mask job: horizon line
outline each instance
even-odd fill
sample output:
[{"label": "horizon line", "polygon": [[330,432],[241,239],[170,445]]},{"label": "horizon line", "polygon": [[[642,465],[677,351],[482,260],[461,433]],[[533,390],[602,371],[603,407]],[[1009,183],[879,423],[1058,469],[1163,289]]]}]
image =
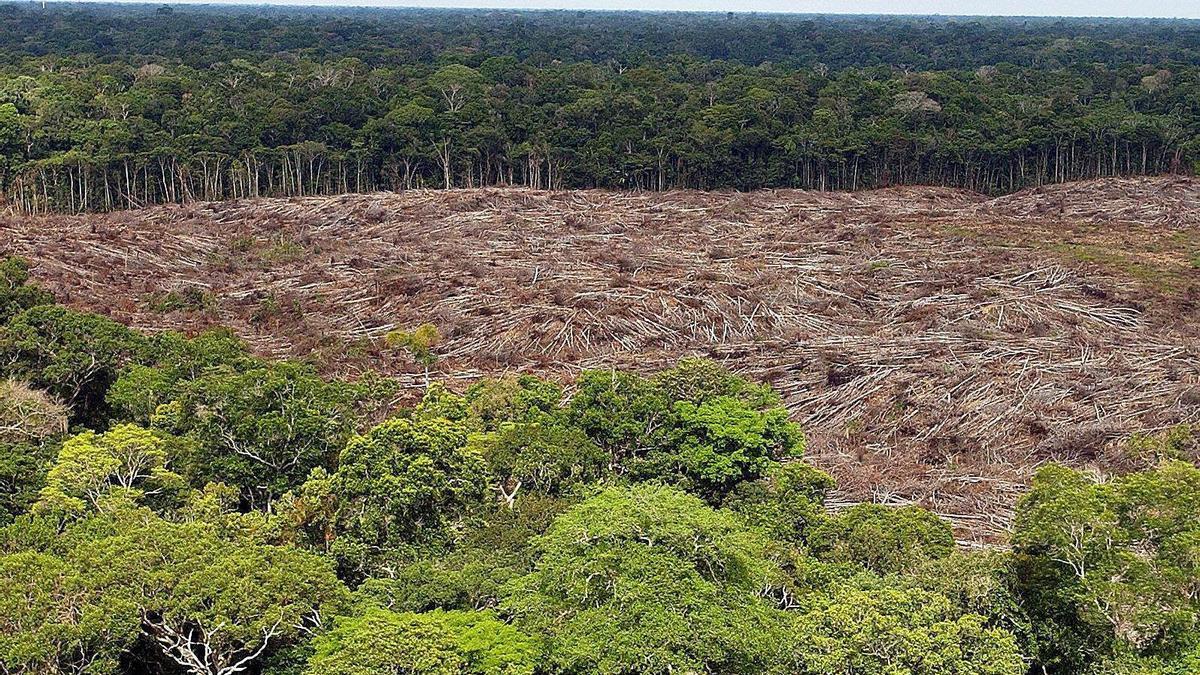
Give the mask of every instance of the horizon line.
[{"label": "horizon line", "polygon": [[0,0],[0,5],[39,5],[43,7],[77,5],[174,6],[219,9],[225,7],[313,10],[328,9],[405,10],[493,11],[530,12],[576,12],[642,14],[657,14],[766,15],[804,17],[919,18],[944,19],[1029,19],[1042,20],[1065,19],[1115,21],[1200,21],[1200,16],[1158,15],[1018,14],[975,13],[923,13],[880,11],[863,12],[841,11],[794,11],[770,9],[687,9],[663,7],[635,8],[591,6],[526,6],[512,7],[499,4],[473,4],[479,0],[471,0],[458,4],[437,0],[428,4],[390,3],[385,0],[364,3],[360,0],[317,0],[309,5],[292,0]]}]

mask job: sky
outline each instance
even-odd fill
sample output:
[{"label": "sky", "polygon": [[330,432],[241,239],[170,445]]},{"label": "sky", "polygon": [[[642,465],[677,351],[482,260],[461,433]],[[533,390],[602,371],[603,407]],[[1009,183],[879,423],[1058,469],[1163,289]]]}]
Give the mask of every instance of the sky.
[{"label": "sky", "polygon": [[1200,18],[1200,0],[592,0],[167,0],[189,2],[328,6],[333,5],[384,6],[523,8],[706,11],[881,14],[1006,15],[1015,16],[1153,17]]}]

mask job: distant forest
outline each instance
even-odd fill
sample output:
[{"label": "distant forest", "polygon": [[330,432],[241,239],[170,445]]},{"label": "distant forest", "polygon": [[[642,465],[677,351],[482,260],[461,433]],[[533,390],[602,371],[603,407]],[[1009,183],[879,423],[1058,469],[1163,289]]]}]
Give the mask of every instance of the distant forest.
[{"label": "distant forest", "polygon": [[21,3],[0,5],[0,209],[26,212],[107,210],[167,202],[438,187],[517,185],[539,188],[700,189],[808,188],[861,189],[898,184],[939,184],[998,194],[1044,183],[1117,175],[1196,172],[1200,165],[1200,22],[530,11],[170,7]]}]

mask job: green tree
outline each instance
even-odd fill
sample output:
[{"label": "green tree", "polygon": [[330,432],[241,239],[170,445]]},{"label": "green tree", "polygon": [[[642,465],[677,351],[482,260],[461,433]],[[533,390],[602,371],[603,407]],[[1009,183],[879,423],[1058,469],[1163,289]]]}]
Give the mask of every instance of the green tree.
[{"label": "green tree", "polygon": [[328,560],[290,548],[220,538],[204,523],[171,524],[146,513],[134,511],[113,520],[106,535],[82,543],[67,556],[68,564],[80,571],[86,585],[110,599],[136,607],[142,631],[163,658],[194,675],[231,675],[253,669],[269,655],[307,638],[347,601],[347,591],[337,579]]},{"label": "green tree", "polygon": [[782,404],[781,399],[768,385],[751,382],[731,372],[721,365],[709,359],[690,357],[681,359],[677,365],[654,375],[653,382],[672,401],[684,401],[699,405],[709,400],[721,397],[733,397],[745,402],[749,406],[758,409],[777,407]]},{"label": "green tree", "polygon": [[315,650],[304,672],[310,675],[365,675],[384,672],[399,675],[456,675],[467,671],[467,664],[450,631],[435,618],[419,614],[396,614],[375,610],[363,616],[339,619],[333,630],[316,641]]},{"label": "green tree", "polygon": [[512,509],[486,506],[472,510],[465,528],[456,537],[453,549],[446,551],[438,550],[411,563],[388,571],[389,576],[368,579],[355,591],[365,602],[396,611],[426,611],[434,609],[455,609],[472,610],[497,607],[509,582],[528,573],[534,553],[530,544],[530,539],[544,533],[557,516],[574,504],[570,500],[530,492],[517,502]]},{"label": "green tree", "polygon": [[534,572],[512,583],[502,607],[517,618],[519,626],[547,637],[547,662],[565,672],[625,673],[710,672],[764,672],[778,669],[779,644],[785,633],[786,615],[767,598],[787,583],[780,569],[765,555],[765,543],[744,529],[731,515],[713,510],[699,499],[668,487],[644,485],[608,489],[569,510],[557,519],[544,536],[534,539]]},{"label": "green tree", "polygon": [[124,366],[141,358],[145,343],[145,338],[126,327],[99,315],[79,312],[58,306],[45,305],[30,308],[16,315],[0,331],[0,374],[25,381],[56,396],[72,407],[72,420],[96,427],[101,426],[108,414],[105,399],[106,392]]},{"label": "green tree", "polygon": [[827,494],[835,486],[834,479],[828,474],[798,461],[777,466],[763,479],[738,485],[725,501],[724,506],[742,516],[750,525],[761,529],[774,539],[800,544],[826,517],[824,502]]},{"label": "green tree", "polygon": [[116,418],[148,426],[161,406],[181,397],[187,384],[208,375],[231,374],[265,367],[264,363],[250,355],[246,345],[227,329],[213,329],[189,338],[173,332],[158,333],[149,337],[145,350],[145,363],[134,363],[125,367],[107,392],[106,399]]},{"label": "green tree", "polygon": [[25,551],[0,556],[0,672],[24,675],[67,673],[82,675],[101,675],[120,672],[119,663],[123,652],[131,646],[139,631],[138,614],[135,606],[88,585],[81,572],[52,554]]},{"label": "green tree", "polygon": [[803,436],[783,408],[755,409],[742,400],[731,396],[721,396],[696,404],[689,401],[677,401],[674,407],[676,421],[667,446],[647,453],[644,463],[632,468],[634,473],[662,477],[678,474],[677,483],[717,503],[740,483],[764,477],[776,466],[778,458],[796,456],[803,448]]},{"label": "green tree", "polygon": [[564,396],[562,387],[558,384],[527,375],[482,380],[470,386],[464,395],[471,414],[479,419],[483,428],[488,431],[497,431],[504,423],[519,424],[545,424],[562,420],[563,412],[561,406]]},{"label": "green tree", "polygon": [[56,443],[66,433],[68,412],[65,406],[44,393],[14,381],[0,380],[0,525],[31,507],[44,482],[45,473],[56,452]]},{"label": "green tree", "polygon": [[486,675],[532,675],[537,664],[538,650],[535,642],[488,612],[464,612],[398,613],[372,608],[360,616],[338,618],[333,630],[316,640],[313,654],[304,673],[308,675],[367,675],[384,672],[400,675],[457,675],[467,673]]},{"label": "green tree", "polygon": [[492,486],[502,503],[512,509],[521,490],[532,490],[551,495],[559,494],[571,486],[597,481],[605,472],[607,455],[580,430],[549,420],[545,423],[502,423],[496,431],[473,435],[469,443],[484,460],[492,477]]},{"label": "green tree", "polygon": [[336,473],[315,472],[291,507],[307,513],[301,519],[314,541],[331,552],[338,560],[344,574],[359,579],[385,564],[394,564],[421,547],[440,544],[463,517],[467,507],[481,501],[488,487],[485,460],[467,444],[468,429],[464,424],[440,418],[418,419],[395,418],[379,425],[363,436],[353,437],[340,454]]},{"label": "green tree", "polygon": [[1091,672],[1095,675],[1190,675],[1200,671],[1200,645],[1178,656],[1164,657],[1153,656],[1141,657],[1127,654],[1104,660]]},{"label": "green tree", "polygon": [[862,589],[847,587],[817,600],[814,607],[797,617],[791,643],[795,645],[793,672],[815,675],[830,673],[903,673],[909,675],[1023,675],[1027,667],[1012,635],[1000,629],[986,627],[984,617],[972,614],[958,615],[948,600],[940,595],[923,591],[886,588]]},{"label": "green tree", "polygon": [[273,362],[238,372],[221,369],[210,371],[180,386],[175,400],[157,407],[152,426],[194,441],[195,453],[181,461],[180,470],[194,486],[216,481],[238,486],[249,504],[262,506],[286,491],[301,484],[313,468],[330,466],[351,434],[356,417],[352,404],[357,393],[352,385],[322,380],[310,367],[290,362]]},{"label": "green tree", "polygon": [[956,546],[950,526],[928,510],[914,506],[896,508],[870,504],[859,504],[826,519],[814,529],[807,539],[810,551],[818,558],[832,562],[846,562],[858,564],[869,570],[880,574],[909,572],[926,560],[942,558],[951,554]]},{"label": "green tree", "polygon": [[741,482],[756,480],[768,474],[782,458],[796,456],[803,450],[803,436],[798,426],[791,422],[778,397],[769,388],[752,385],[710,361],[686,358],[676,367],[649,379],[625,372],[587,371],[580,376],[567,418],[610,454],[610,463],[616,471],[638,480],[659,480],[679,485],[717,504]]},{"label": "green tree", "polygon": [[1018,592],[1016,581],[1018,569],[1014,555],[1010,551],[994,550],[974,550],[965,552],[957,551],[949,556],[926,561],[910,572],[889,577],[891,582],[941,595],[951,602],[959,613],[980,615],[985,618],[987,627],[1004,629],[1015,637],[1022,654],[1029,656],[1034,653],[1034,626]]},{"label": "green tree", "polygon": [[168,441],[151,431],[137,426],[125,424],[117,426],[101,435],[90,430],[66,440],[48,474],[36,507],[39,512],[78,516],[88,510],[102,510],[107,497],[114,492],[136,499],[143,499],[180,487],[181,479],[169,469]]},{"label": "green tree", "polygon": [[1023,589],[1034,618],[1052,626],[1044,632],[1042,647],[1052,662],[1055,654],[1071,654],[1091,640],[1099,640],[1103,650],[1113,652],[1172,654],[1199,642],[1200,606],[1195,593],[1200,577],[1200,469],[1184,462],[1168,462],[1153,470],[1131,474],[1100,484],[1083,474],[1061,466],[1046,466],[1035,475],[1031,491],[1019,502],[1013,538],[1014,548],[1024,565],[1022,571]]},{"label": "green tree", "polygon": [[391,331],[386,335],[385,340],[388,346],[404,348],[416,362],[423,367],[426,389],[429,385],[429,370],[437,362],[436,348],[441,341],[441,336],[436,326],[430,323],[425,323],[410,331],[398,330]]},{"label": "green tree", "polygon": [[576,383],[576,392],[570,402],[570,422],[585,432],[602,448],[608,452],[614,467],[624,467],[628,461],[643,455],[652,448],[665,443],[665,434],[671,422],[671,402],[666,393],[646,379],[630,373],[615,371],[590,370],[582,373]]},{"label": "green tree", "polygon": [[[52,294],[28,282],[28,264],[24,259],[12,256],[0,260],[0,326],[21,312],[36,306],[53,304],[54,300]],[[0,104],[0,134],[3,134],[3,109],[7,104]]]}]

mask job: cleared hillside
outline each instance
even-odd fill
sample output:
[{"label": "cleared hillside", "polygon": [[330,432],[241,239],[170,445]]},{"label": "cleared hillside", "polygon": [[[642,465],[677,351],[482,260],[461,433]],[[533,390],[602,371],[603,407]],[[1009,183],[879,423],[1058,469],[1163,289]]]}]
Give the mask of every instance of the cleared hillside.
[{"label": "cleared hillside", "polygon": [[1165,178],[1097,181],[1031,190],[992,200],[962,190],[901,188],[854,194],[777,191],[746,193],[469,190],[210,203],[98,215],[0,219],[4,247],[31,259],[35,277],[69,304],[104,313],[141,328],[197,330],[214,324],[230,325],[263,353],[316,359],[328,370],[344,372],[370,367],[415,376],[415,367],[383,349],[380,338],[389,330],[432,320],[446,336],[440,368],[469,377],[515,370],[554,374],[611,365],[653,369],[688,353],[711,356],[744,373],[772,381],[809,434],[809,458],[839,477],[839,501],[919,501],[954,519],[964,533],[986,538],[1002,533],[1013,497],[1037,464],[1050,460],[1127,469],[1150,460],[1129,446],[1128,435],[1200,420],[1200,181]]}]

